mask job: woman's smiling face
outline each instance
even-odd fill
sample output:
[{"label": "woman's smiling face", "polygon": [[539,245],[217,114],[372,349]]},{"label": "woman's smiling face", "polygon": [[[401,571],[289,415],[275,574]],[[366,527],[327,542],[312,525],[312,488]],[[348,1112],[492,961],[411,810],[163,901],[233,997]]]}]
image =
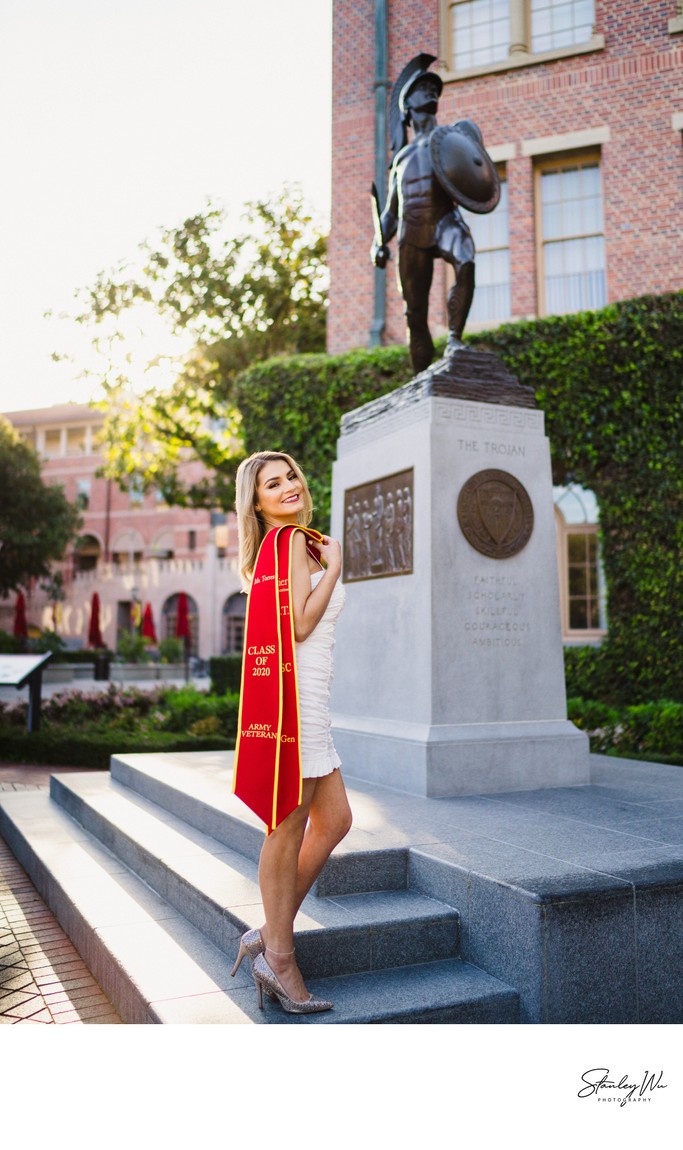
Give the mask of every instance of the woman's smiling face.
[{"label": "woman's smiling face", "polygon": [[285,459],[266,462],[259,471],[256,484],[256,509],[260,511],[266,523],[270,526],[279,526],[290,523],[297,523],[299,513],[304,509],[303,488],[302,482],[288,464]]}]

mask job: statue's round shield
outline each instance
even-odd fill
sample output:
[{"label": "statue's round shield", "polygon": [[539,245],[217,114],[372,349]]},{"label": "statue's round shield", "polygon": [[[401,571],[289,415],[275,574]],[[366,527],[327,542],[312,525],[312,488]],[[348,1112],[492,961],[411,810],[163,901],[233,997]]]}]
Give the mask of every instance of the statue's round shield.
[{"label": "statue's round shield", "polygon": [[431,158],[435,174],[444,190],[459,204],[473,212],[483,214],[490,212],[497,206],[500,198],[500,182],[495,166],[484,148],[476,126],[467,121],[462,121],[458,124],[441,126],[434,129],[429,140]]}]

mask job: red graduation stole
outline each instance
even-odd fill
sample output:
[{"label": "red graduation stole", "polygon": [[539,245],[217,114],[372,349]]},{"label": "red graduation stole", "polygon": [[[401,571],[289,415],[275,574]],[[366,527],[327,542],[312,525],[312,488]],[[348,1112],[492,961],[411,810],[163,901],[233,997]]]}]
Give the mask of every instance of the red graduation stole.
[{"label": "red graduation stole", "polygon": [[[295,652],[294,623],[291,596],[293,539],[296,531],[301,530],[314,541],[321,542],[324,536],[312,529],[289,525],[268,531],[259,549],[247,605],[238,726],[232,791],[265,822],[268,835],[301,803],[302,791],[299,708]],[[307,542],[311,554],[317,555]]]}]

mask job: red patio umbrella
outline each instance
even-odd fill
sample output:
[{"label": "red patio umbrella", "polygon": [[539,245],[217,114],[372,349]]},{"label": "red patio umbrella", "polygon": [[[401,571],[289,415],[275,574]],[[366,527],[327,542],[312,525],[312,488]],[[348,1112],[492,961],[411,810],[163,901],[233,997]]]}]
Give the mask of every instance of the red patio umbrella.
[{"label": "red patio umbrella", "polygon": [[13,631],[14,637],[26,638],[28,635],[26,616],[26,606],[24,594],[20,591],[17,596],[15,605]]},{"label": "red patio umbrella", "polygon": [[144,609],[141,632],[143,638],[147,639],[152,643],[156,644],[157,640],[151,606],[148,602]]},{"label": "red patio umbrella", "polygon": [[90,647],[97,648],[103,648],[104,642],[100,627],[100,602],[98,593],[94,592],[92,596],[91,605],[91,613],[88,636],[88,643]]},{"label": "red patio umbrella", "polygon": [[184,592],[180,592],[178,596],[177,607],[176,632],[176,637],[181,638],[189,642],[191,638],[191,634],[189,621],[187,596]]}]

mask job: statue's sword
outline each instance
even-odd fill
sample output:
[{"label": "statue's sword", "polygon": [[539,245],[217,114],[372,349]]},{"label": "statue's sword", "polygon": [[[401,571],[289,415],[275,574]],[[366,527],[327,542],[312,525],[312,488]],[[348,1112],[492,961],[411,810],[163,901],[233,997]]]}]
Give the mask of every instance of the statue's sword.
[{"label": "statue's sword", "polygon": [[371,203],[374,231],[376,243],[380,248],[385,246],[382,228],[381,219],[381,209],[376,185],[373,181],[371,192]]}]

